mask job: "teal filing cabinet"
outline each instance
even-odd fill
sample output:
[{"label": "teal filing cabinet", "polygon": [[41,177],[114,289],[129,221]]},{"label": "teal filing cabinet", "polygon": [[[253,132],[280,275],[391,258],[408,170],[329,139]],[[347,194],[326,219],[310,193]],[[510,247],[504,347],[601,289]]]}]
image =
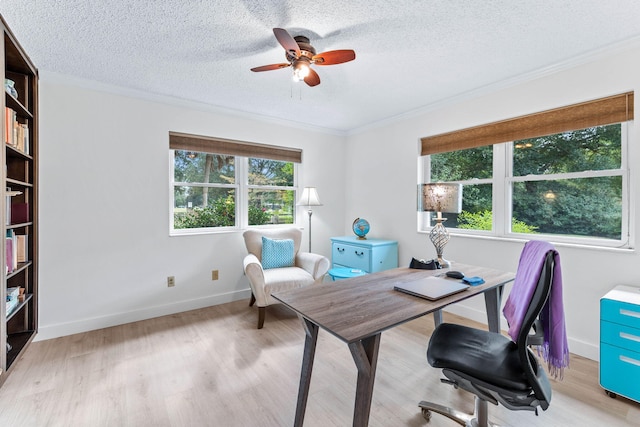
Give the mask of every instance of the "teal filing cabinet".
[{"label": "teal filing cabinet", "polygon": [[355,236],[331,237],[332,245],[332,268],[346,267],[354,269],[359,269],[368,273],[372,273],[398,267],[398,250],[397,241],[384,239],[368,238],[363,240],[359,239]]},{"label": "teal filing cabinet", "polygon": [[600,299],[600,384],[605,390],[609,396],[613,397],[617,394],[636,401],[640,403],[640,288],[620,285],[616,287]]}]

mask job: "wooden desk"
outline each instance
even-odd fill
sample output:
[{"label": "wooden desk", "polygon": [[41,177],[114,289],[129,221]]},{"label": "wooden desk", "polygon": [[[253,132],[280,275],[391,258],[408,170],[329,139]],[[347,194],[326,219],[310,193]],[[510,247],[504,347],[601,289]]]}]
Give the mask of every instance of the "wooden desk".
[{"label": "wooden desk", "polygon": [[[486,268],[455,263],[455,270],[463,271],[467,276],[479,276],[486,280],[484,284],[436,301],[430,301],[412,296],[393,290],[394,285],[434,275],[439,275],[448,270],[422,270],[399,268],[334,282],[280,292],[272,296],[299,314],[304,326],[306,335],[294,426],[302,426],[306,407],[319,327],[347,343],[358,370],[353,426],[367,426],[368,422],[381,334],[383,331],[430,313],[438,313],[444,307],[480,294],[484,293],[490,331],[500,331],[500,306],[503,286],[514,279],[514,274]],[[442,318],[436,315],[436,323]]]}]

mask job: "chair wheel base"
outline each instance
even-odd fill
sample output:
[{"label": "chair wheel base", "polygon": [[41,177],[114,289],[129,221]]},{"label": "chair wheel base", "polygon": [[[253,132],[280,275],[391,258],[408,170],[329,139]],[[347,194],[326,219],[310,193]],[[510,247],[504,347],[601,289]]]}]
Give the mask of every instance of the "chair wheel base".
[{"label": "chair wheel base", "polygon": [[432,415],[430,410],[425,408],[422,408],[422,415],[424,419],[428,422],[432,419],[431,418]]},{"label": "chair wheel base", "polygon": [[469,414],[431,402],[422,401],[418,404],[422,411],[422,415],[427,422],[430,421],[433,411],[446,417],[462,426],[469,427],[500,427],[488,420],[487,406],[487,402],[476,397],[475,402],[475,409],[473,414]]},{"label": "chair wheel base", "polygon": [[461,425],[466,426],[468,421],[472,420],[473,415],[467,414],[460,411],[437,404],[430,402],[422,401],[418,404],[422,411],[423,416],[426,421],[430,421],[433,412],[440,414]]}]

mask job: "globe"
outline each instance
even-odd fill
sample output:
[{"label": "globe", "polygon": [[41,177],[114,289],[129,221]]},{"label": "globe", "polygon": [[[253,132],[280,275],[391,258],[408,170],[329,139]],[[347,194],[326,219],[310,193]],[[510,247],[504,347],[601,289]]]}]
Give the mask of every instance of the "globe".
[{"label": "globe", "polygon": [[360,218],[356,218],[353,223],[352,228],[354,232],[358,237],[358,239],[366,239],[366,235],[370,230],[370,225],[368,221],[364,219]]}]

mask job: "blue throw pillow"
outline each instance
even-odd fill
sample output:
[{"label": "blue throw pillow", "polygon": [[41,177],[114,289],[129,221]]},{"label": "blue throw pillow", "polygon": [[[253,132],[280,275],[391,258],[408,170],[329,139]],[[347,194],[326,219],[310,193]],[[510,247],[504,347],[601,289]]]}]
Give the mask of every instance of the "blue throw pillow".
[{"label": "blue throw pillow", "polygon": [[262,237],[262,263],[263,269],[277,268],[294,266],[294,243],[292,239],[278,239],[278,240]]}]

